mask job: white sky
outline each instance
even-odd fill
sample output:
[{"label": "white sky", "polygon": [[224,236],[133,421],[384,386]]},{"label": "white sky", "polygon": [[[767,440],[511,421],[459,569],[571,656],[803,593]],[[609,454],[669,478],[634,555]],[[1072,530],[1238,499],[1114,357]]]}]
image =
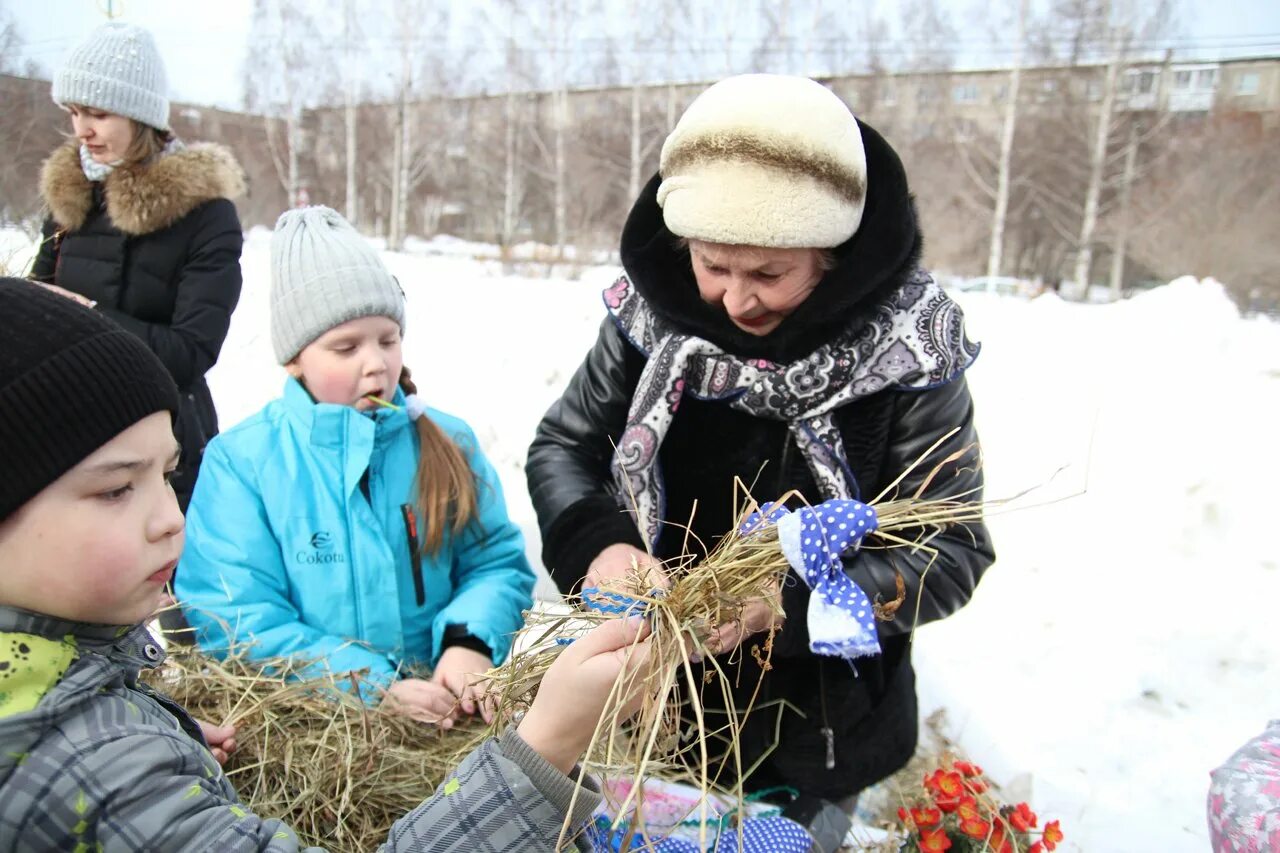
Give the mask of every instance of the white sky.
[{"label": "white sky", "polygon": [[[253,0],[110,0],[122,14],[122,19],[144,25],[154,33],[167,65],[173,100],[233,107],[242,105],[242,73]],[[1180,46],[1194,43],[1205,48],[1197,53],[1202,56],[1280,54],[1280,2],[1276,0],[1182,0]],[[0,9],[13,16],[25,45],[20,60],[34,59],[48,77],[67,52],[104,19],[108,0],[0,0]],[[983,34],[990,16],[973,13],[980,0],[940,0],[961,32],[960,64],[970,66],[991,64],[966,53],[990,44],[990,36]],[[391,18],[391,0],[358,0],[362,17]],[[897,25],[896,5],[885,0],[873,0],[892,27]],[[331,25],[322,25],[323,31],[334,32],[342,26],[340,17],[334,14]],[[333,8],[336,4],[316,0],[317,8]],[[540,0],[525,0],[535,8]]]}]

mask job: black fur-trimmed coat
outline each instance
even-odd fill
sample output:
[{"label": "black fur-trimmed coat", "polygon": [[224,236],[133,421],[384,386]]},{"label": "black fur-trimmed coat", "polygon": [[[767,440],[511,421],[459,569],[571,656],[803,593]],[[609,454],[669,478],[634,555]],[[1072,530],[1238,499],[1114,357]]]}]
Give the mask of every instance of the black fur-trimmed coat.
[{"label": "black fur-trimmed coat", "polygon": [[[976,523],[948,531],[929,542],[939,553],[930,567],[928,554],[863,550],[845,568],[871,598],[894,599],[898,574],[906,584],[906,601],[893,622],[881,623],[882,656],[849,664],[809,653],[806,625],[808,589],[796,578],[784,588],[785,624],[756,704],[784,699],[796,709],[783,711],[779,729],[776,704],[753,713],[740,735],[745,767],[777,745],[747,784],[748,791],[784,784],[827,799],[843,799],[903,767],[915,748],[918,720],[909,638],[919,598],[919,624],[941,618],[964,606],[994,555],[984,525]],[[919,261],[921,238],[905,175],[896,153],[872,128],[861,125],[868,164],[868,196],[859,232],[835,250],[836,264],[807,299],[771,334],[757,338],[735,328],[721,309],[702,302],[687,258],[663,223],[655,175],[634,206],[622,235],[622,261],[633,284],[653,309],[684,331],[704,338],[735,354],[786,363],[806,355],[858,320],[864,310],[905,281]],[[609,465],[646,359],[606,317],[595,346],[539,426],[528,457],[527,477],[543,538],[543,559],[562,592],[579,585],[591,560],[609,543],[644,544],[613,485]],[[684,544],[711,546],[733,526],[733,478],[751,484],[758,500],[772,499],[795,487],[813,504],[823,499],[785,423],[757,418],[719,402],[684,397],[658,455],[665,482],[666,519],[692,519],[693,536],[665,535],[658,557],[672,559]],[[843,406],[834,413],[862,498],[871,500],[947,432],[957,431],[934,452],[938,460],[969,447],[968,462],[940,473],[923,493],[927,497],[965,493],[982,497],[972,399],[963,376],[946,385],[925,391],[886,390]],[[734,703],[746,707],[760,672],[748,654]],[[911,494],[925,482],[923,468],[899,483],[898,493]],[[722,700],[709,689],[702,698],[712,708]]]},{"label": "black fur-trimmed coat", "polygon": [[205,444],[218,430],[216,414],[204,376],[217,359],[242,287],[240,256],[244,235],[232,200],[244,193],[244,174],[228,150],[217,145],[192,145],[140,166],[116,168],[102,182],[89,182],[81,167],[77,142],[59,147],[43,164],[41,192],[49,211],[30,277],[78,293],[98,302],[96,308],[145,341],[166,366],[181,391],[181,409],[174,427],[183,449],[175,490],[185,510]]}]

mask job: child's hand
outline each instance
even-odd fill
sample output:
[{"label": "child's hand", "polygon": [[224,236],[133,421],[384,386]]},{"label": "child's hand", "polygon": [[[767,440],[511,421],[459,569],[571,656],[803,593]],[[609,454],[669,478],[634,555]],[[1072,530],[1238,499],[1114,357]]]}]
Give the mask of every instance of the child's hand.
[{"label": "child's hand", "polygon": [[494,701],[483,694],[487,683],[483,676],[492,666],[492,660],[487,656],[469,648],[455,645],[444,650],[430,681],[445,688],[459,700],[461,710],[468,715],[475,714],[478,707],[485,722],[491,724],[494,714]]},{"label": "child's hand", "polygon": [[40,282],[32,282],[46,289],[63,297],[79,303],[85,307],[92,308],[96,307],[97,302],[79,294],[68,290],[57,285]]},{"label": "child's hand", "polygon": [[626,543],[615,543],[604,548],[589,564],[584,583],[584,587],[622,587],[624,579],[637,570],[643,575],[649,588],[667,590],[670,586],[670,580],[659,563],[653,556],[642,550]]},{"label": "child's hand", "polygon": [[443,686],[423,679],[409,679],[397,680],[386,692],[382,703],[393,711],[420,722],[434,724],[443,729],[452,728],[456,716],[457,698]]},{"label": "child's hand", "polygon": [[[577,762],[589,743],[604,711],[610,693],[620,672],[638,673],[633,683],[639,688],[651,649],[648,624],[641,616],[615,620],[600,625],[564,649],[543,678],[534,701],[519,725],[518,732],[527,744],[566,775]],[[636,711],[643,696],[639,691],[624,698],[623,712],[628,715]]]},{"label": "child's hand", "polygon": [[704,645],[711,653],[717,655],[725,654],[736,648],[750,636],[766,631],[775,626],[781,625],[786,616],[781,612],[781,587],[775,587],[773,591],[764,598],[752,600],[743,606],[739,619],[720,626],[706,638]]},{"label": "child's hand", "polygon": [[237,745],[235,737],[237,731],[234,725],[218,726],[199,719],[194,720],[199,726],[203,736],[212,754],[220,765],[224,765],[235,750]]}]

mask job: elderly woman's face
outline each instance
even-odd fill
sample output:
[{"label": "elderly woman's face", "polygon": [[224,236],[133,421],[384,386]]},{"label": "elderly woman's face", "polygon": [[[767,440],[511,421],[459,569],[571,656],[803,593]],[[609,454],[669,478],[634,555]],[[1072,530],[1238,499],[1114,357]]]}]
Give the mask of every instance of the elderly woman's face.
[{"label": "elderly woman's face", "polygon": [[818,249],[785,249],[721,244],[690,240],[689,249],[699,292],[704,301],[723,308],[735,326],[752,335],[765,336],[775,330],[782,320],[803,303],[813,291],[823,274]]}]

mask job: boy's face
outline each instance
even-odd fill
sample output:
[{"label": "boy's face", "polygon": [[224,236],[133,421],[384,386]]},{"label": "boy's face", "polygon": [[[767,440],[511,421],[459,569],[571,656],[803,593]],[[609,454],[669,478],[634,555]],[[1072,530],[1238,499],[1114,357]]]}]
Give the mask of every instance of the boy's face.
[{"label": "boy's face", "polygon": [[157,412],[131,426],[56,480],[0,524],[0,603],[69,620],[109,624],[132,624],[148,619],[162,602],[166,584],[172,577],[184,542],[184,521],[168,479],[177,465],[179,449],[172,432],[170,413]]},{"label": "boy's face", "polygon": [[393,320],[380,315],[352,320],[330,329],[307,346],[286,367],[290,374],[300,380],[317,402],[354,406],[362,411],[374,408],[378,405],[367,397],[371,395],[390,401],[400,379],[403,358],[399,325]]}]

